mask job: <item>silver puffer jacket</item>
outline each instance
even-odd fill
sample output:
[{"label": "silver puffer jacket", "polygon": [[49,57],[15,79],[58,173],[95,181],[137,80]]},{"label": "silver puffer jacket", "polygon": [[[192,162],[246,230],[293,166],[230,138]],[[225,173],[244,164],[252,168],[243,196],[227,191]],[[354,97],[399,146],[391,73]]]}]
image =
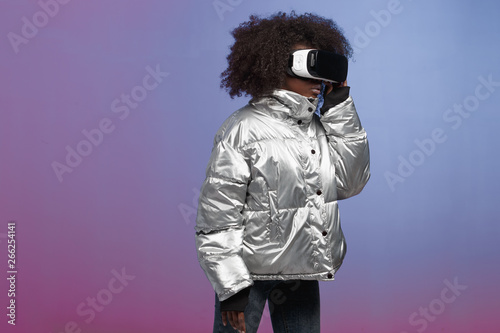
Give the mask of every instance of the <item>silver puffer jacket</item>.
[{"label": "silver puffer jacket", "polygon": [[207,169],[207,177],[201,189],[196,226],[196,242],[199,261],[221,302],[252,284],[254,280],[288,280],[295,279],[318,280],[332,280],[345,255],[346,247],[340,224],[337,201],[360,193],[369,178],[369,152],[366,134],[360,123],[351,97],[328,110],[320,117],[315,114],[318,99],[309,99],[291,91],[278,89],[270,96],[253,100],[226,120],[215,136],[214,145]]}]

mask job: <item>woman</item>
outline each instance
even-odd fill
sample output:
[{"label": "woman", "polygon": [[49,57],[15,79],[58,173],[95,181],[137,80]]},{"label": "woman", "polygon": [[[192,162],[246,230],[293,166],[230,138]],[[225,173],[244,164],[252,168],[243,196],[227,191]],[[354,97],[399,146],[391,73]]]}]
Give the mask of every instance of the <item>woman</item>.
[{"label": "woman", "polygon": [[[207,177],[201,189],[196,228],[196,240],[199,260],[216,293],[214,332],[256,332],[267,299],[274,332],[320,332],[318,280],[330,281],[342,263],[346,249],[344,238],[340,225],[337,201],[358,194],[369,179],[369,152],[366,134],[359,120],[346,82],[334,85],[316,80],[300,78],[287,74],[289,53],[299,49],[317,49],[336,53],[349,57],[353,50],[334,21],[311,14],[292,14],[277,13],[268,18],[252,16],[233,31],[235,42],[228,57],[228,67],[222,74],[221,87],[226,88],[232,98],[244,93],[253,97],[248,104],[231,115],[217,132],[207,171]],[[317,111],[318,101],[322,98],[324,93],[324,105]]]}]

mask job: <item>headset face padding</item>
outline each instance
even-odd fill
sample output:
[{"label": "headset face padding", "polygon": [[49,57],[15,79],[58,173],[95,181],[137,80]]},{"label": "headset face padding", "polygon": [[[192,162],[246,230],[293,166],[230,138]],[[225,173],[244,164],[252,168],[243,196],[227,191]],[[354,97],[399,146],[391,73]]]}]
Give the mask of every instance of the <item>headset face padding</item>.
[{"label": "headset face padding", "polygon": [[345,81],[347,77],[348,63],[347,59],[345,56],[331,52],[313,49],[307,49],[303,50],[297,50],[292,52],[289,57],[289,64],[287,72],[291,75],[297,77],[314,79],[328,81],[336,83]]}]

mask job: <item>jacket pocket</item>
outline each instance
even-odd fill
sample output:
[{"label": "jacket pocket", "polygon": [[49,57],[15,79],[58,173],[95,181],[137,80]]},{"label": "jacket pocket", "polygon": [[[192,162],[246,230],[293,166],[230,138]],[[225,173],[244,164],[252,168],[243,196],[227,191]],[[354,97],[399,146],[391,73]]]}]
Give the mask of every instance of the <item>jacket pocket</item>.
[{"label": "jacket pocket", "polygon": [[269,205],[270,219],[268,225],[269,241],[275,243],[282,243],[282,231],[281,220],[279,216],[277,193],[276,189],[268,192],[269,200]]}]

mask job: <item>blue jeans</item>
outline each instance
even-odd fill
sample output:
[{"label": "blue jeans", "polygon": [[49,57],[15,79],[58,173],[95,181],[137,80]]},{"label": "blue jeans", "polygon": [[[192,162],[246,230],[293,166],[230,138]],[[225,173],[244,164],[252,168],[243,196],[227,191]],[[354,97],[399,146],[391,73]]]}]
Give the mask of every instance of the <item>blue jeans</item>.
[{"label": "blue jeans", "polygon": [[[320,307],[319,286],[318,281],[300,280],[291,280],[289,281],[255,281],[251,289],[249,297],[249,302],[245,310],[245,319],[246,333],[256,333],[262,316],[266,301],[268,301],[273,331],[277,333],[285,332],[294,333],[320,333]],[[216,294],[214,326],[213,333],[236,332],[227,322],[227,326],[223,326],[220,310],[220,303]]]}]

